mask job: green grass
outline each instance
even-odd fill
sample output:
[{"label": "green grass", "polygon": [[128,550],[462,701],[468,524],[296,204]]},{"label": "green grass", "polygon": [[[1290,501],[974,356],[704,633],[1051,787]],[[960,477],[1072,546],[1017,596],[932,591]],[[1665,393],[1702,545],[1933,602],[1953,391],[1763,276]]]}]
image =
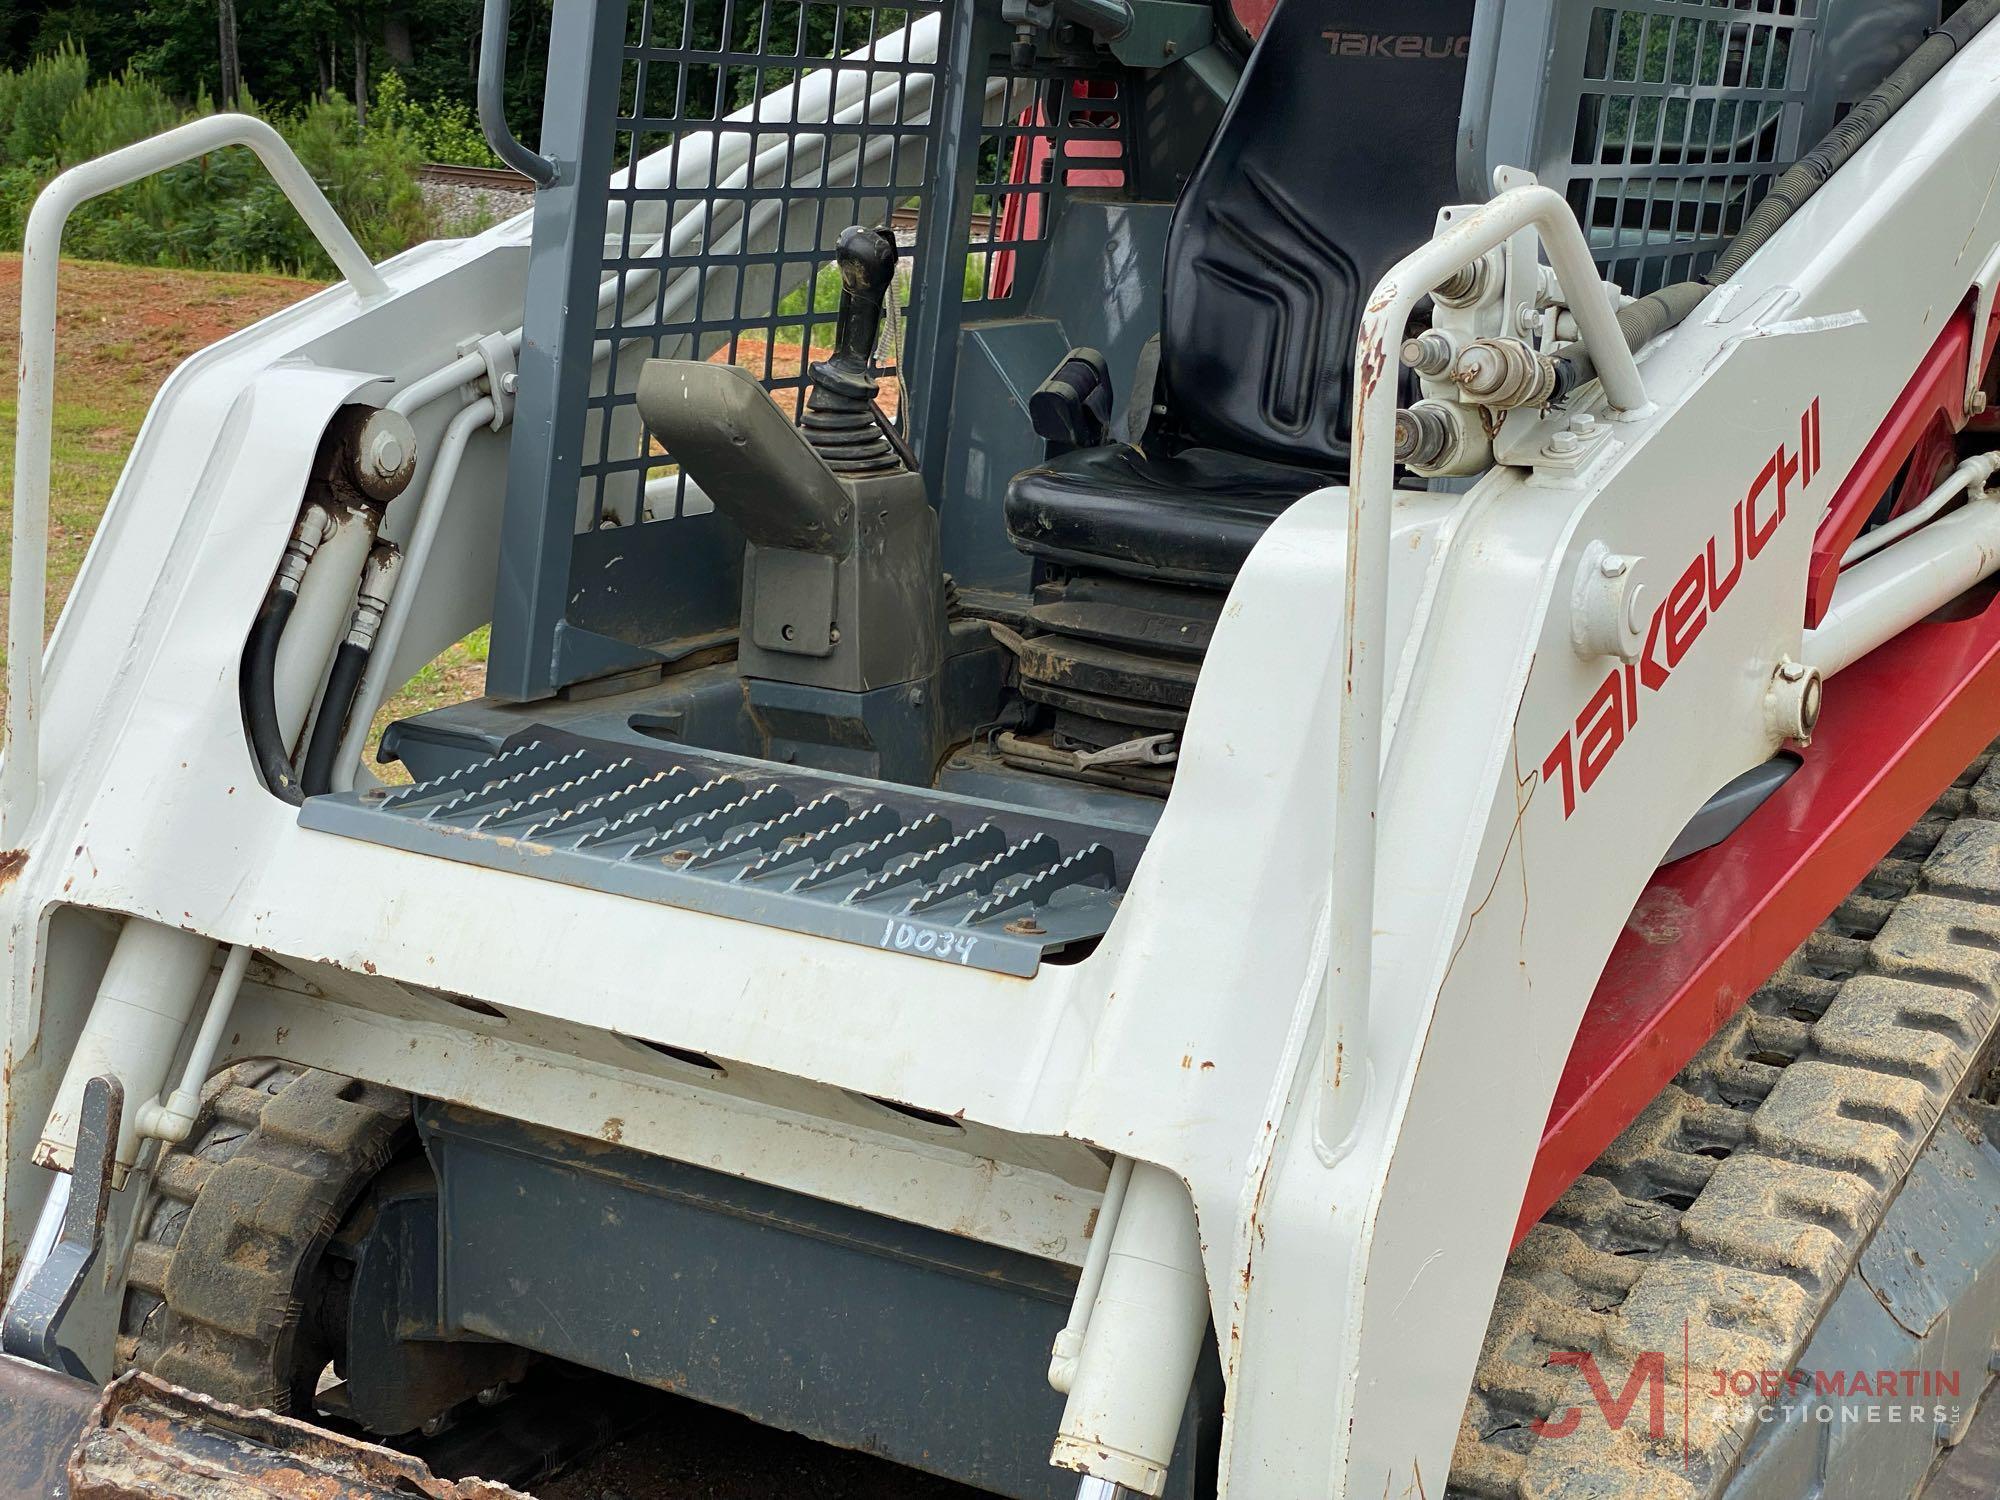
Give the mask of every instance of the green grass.
[{"label": "green grass", "polygon": [[383,780],[395,783],[408,783],[409,775],[400,764],[377,765],[374,758],[384,731],[393,721],[481,696],[490,647],[491,626],[481,626],[424,667],[376,714],[363,758]]},{"label": "green grass", "polygon": [[[45,628],[52,628],[86,553],[105,504],[125,463],[130,438],[147,408],[143,401],[122,400],[116,391],[107,391],[91,400],[57,398],[52,427],[48,569]],[[12,475],[16,405],[12,398],[0,402],[0,472]],[[12,550],[12,507],[0,527],[0,546]],[[6,659],[4,635],[0,635],[0,666]],[[4,597],[4,581],[0,579],[0,597]]]},{"label": "green grass", "polygon": [[[51,433],[50,519],[45,622],[52,626],[76,577],[139,428],[164,378],[186,357],[238,328],[316,291],[318,284],[282,278],[65,262],[60,270],[55,401]],[[424,668],[383,710],[371,737],[370,752],[386,722],[481,693],[490,632],[481,628]],[[0,359],[9,369],[17,366],[19,256],[0,256]],[[11,474],[17,402],[11,385],[0,394],[0,473]],[[11,553],[12,511],[0,512],[0,555]],[[5,612],[5,570],[0,568],[0,614]],[[4,632],[0,632],[0,666],[4,665]]]},{"label": "green grass", "polygon": [[[776,333],[777,342],[804,346],[806,342],[804,316],[810,313],[815,343],[824,346],[831,344],[840,295],[840,282],[837,268],[829,264],[821,267],[810,286],[800,285],[780,301],[777,311],[780,317],[798,318],[802,321],[779,324]],[[968,255],[963,272],[963,297],[968,301],[982,300],[985,296],[987,256],[974,252]],[[900,278],[896,283],[899,307],[907,307],[909,299],[909,282]]]},{"label": "green grass", "polygon": [[[811,312],[815,339],[822,344],[830,343],[833,329],[832,320],[838,308],[840,289],[839,272],[833,265],[822,266],[811,284],[797,287],[779,302],[778,313],[781,317],[797,317]],[[780,324],[775,333],[776,342],[802,345],[806,342],[804,322]]]},{"label": "green grass", "polygon": [[[133,439],[163,379],[185,357],[246,323],[311,294],[317,284],[270,277],[166,271],[65,261],[60,269],[55,399],[51,429],[50,518],[46,623],[54,624],[129,454]],[[17,369],[19,256],[0,256],[0,362]],[[17,397],[11,385],[0,393],[0,473],[12,474]],[[12,552],[12,506],[0,519],[0,550]]]}]

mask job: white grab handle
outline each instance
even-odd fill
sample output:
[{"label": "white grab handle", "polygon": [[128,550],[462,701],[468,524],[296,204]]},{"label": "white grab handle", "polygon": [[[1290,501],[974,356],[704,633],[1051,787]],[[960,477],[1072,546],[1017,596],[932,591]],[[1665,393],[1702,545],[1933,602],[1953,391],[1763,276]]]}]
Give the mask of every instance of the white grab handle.
[{"label": "white grab handle", "polygon": [[1323,986],[1324,1032],[1317,1142],[1323,1155],[1337,1155],[1357,1119],[1367,1086],[1366,1025],[1372,975],[1377,804],[1380,784],[1391,518],[1395,484],[1394,429],[1399,397],[1397,352],[1416,304],[1453,273],[1530,227],[1537,229],[1611,406],[1621,413],[1640,413],[1647,407],[1644,384],[1582,230],[1564,198],[1546,186],[1524,185],[1506,190],[1447,227],[1389,271],[1366,305],[1357,340],[1350,468],[1345,641],[1339,697],[1329,964]]},{"label": "white grab handle", "polygon": [[23,242],[19,368],[8,633],[7,710],[0,759],[0,849],[19,849],[39,803],[39,722],[42,679],[57,283],[61,238],[71,212],[86,201],[222,147],[246,146],[259,158],[345,278],[364,301],[388,294],[387,284],[291,148],[267,122],[239,113],[203,118],[66,170],[42,189],[30,213]]}]

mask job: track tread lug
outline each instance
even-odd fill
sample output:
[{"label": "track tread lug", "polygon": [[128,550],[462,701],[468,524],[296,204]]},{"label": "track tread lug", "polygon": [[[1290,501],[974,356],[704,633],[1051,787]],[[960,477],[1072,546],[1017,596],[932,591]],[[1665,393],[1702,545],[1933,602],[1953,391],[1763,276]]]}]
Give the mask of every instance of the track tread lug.
[{"label": "track tread lug", "polygon": [[[1514,1251],[1498,1294],[1445,1490],[1450,1500],[1699,1500],[1722,1492],[1756,1426],[1742,1406],[1688,1391],[1689,1451],[1678,1430],[1649,1445],[1644,1422],[1586,1424],[1557,1444],[1537,1441],[1531,1423],[1577,1405],[1594,1410],[1582,1375],[1548,1361],[1557,1351],[1592,1349],[1615,1392],[1642,1353],[1670,1350],[1667,1403],[1681,1407],[1681,1350],[1693,1371],[1790,1369],[1940,1120],[2000,1026],[2000,756],[1983,754],[1569,1190]],[[1983,1085],[2000,1090],[2000,1065]]]},{"label": "track tread lug", "polygon": [[119,1359],[170,1381],[236,1404],[284,1412],[309,1399],[318,1368],[303,1348],[300,1290],[307,1269],[339,1224],[355,1193],[389,1160],[411,1128],[409,1099],[399,1092],[329,1074],[263,1061],[238,1065],[211,1081],[189,1141],[165,1155],[156,1174],[156,1199],[146,1210],[144,1231],[133,1247],[118,1340]]}]

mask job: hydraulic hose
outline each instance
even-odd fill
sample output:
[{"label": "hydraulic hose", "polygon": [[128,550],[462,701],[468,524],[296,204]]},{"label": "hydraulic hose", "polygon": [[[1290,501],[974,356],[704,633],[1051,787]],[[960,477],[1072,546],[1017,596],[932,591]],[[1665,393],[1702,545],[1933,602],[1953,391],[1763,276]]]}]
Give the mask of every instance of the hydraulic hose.
[{"label": "hydraulic hose", "polygon": [[304,796],[296,779],[279,723],[276,696],[276,663],[280,641],[297,600],[297,593],[281,588],[272,594],[256,619],[245,652],[240,683],[241,705],[254,756],[270,792],[288,802],[299,805]]},{"label": "hydraulic hose", "polygon": [[1712,287],[1732,279],[1750,259],[1803,205],[1937,74],[2000,10],[2000,0],[1970,0],[1934,30],[1900,67],[1848,113],[1820,144],[1779,177],[1703,280]]},{"label": "hydraulic hose", "polygon": [[[2000,14],[2000,0],[1969,0],[1932,31],[1910,57],[1847,114],[1823,140],[1783,174],[1749,214],[1741,229],[1702,277],[1660,289],[1625,306],[1617,314],[1622,333],[1635,353],[1651,340],[1682,324],[1716,288],[1734,279],[1761,248],[1978,33]],[[1584,347],[1579,342],[1555,351],[1558,368],[1557,401],[1595,376],[1594,368]]]},{"label": "hydraulic hose", "polygon": [[[364,687],[374,650],[393,600],[404,554],[393,542],[376,541],[363,565],[346,636],[336,652],[306,750],[302,779],[307,796],[333,791],[343,752],[351,737],[365,737],[374,711]],[[490,409],[490,400],[476,404]]]},{"label": "hydraulic hose", "polygon": [[[302,737],[317,689],[335,647],[340,608],[352,608],[351,636],[360,628],[364,647],[373,640],[377,604],[367,593],[373,540],[377,511],[366,506],[334,514],[316,500],[306,505],[279,566],[277,578],[246,640],[239,677],[240,706],[256,765],[270,792],[293,805],[303,801],[302,778],[292,768],[293,745],[305,748]],[[352,595],[359,582],[363,597]]]},{"label": "hydraulic hose", "polygon": [[403,567],[409,579],[395,590],[372,648],[370,667],[349,720],[349,727],[334,772],[340,790],[352,787],[368,730],[393,684],[386,679],[396,659],[467,446],[474,434],[491,423],[496,411],[491,395],[477,399],[452,418],[436,451],[405,546]]},{"label": "hydraulic hose", "polygon": [[301,775],[303,796],[315,796],[332,790],[332,777],[346,724],[370,657],[370,649],[351,640],[343,641],[335,657],[315,721]]}]

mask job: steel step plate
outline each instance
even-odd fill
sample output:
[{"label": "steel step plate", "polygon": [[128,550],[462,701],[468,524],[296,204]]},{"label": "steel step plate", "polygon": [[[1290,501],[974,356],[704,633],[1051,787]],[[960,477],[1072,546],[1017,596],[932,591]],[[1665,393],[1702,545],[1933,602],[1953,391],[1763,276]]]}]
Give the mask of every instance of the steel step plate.
[{"label": "steel step plate", "polygon": [[589,888],[1023,977],[1034,974],[1044,954],[1103,934],[1144,847],[1144,834],[1028,809],[667,746],[633,747],[536,727],[521,732],[488,758],[429,782],[311,798],[300,815],[307,828]]}]

